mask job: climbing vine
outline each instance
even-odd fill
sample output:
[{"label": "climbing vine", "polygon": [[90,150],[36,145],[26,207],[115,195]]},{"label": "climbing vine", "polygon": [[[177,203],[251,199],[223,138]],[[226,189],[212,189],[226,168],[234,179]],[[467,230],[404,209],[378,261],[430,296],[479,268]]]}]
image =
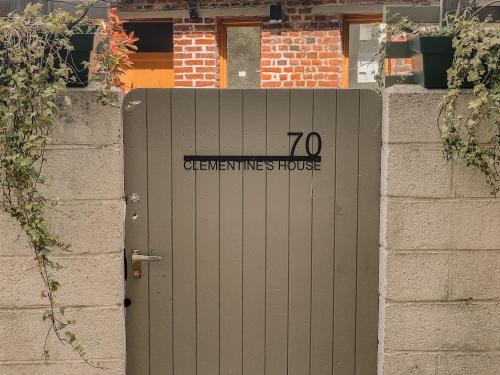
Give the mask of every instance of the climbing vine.
[{"label": "climbing vine", "polygon": [[[51,355],[47,345],[50,335],[54,334],[61,343],[69,346],[91,367],[101,367],[88,358],[85,350],[72,329],[75,322],[65,317],[65,309],[57,303],[57,294],[61,286],[56,277],[56,271],[63,266],[51,260],[50,255],[54,250],[70,251],[69,247],[49,230],[46,217],[47,208],[56,203],[46,199],[38,189],[45,181],[42,176],[49,136],[57,118],[59,109],[57,102],[63,97],[69,106],[71,101],[64,93],[67,81],[70,77],[70,68],[68,62],[68,53],[72,48],[70,41],[71,36],[81,31],[81,27],[90,23],[85,17],[86,9],[74,17],[59,9],[47,15],[40,14],[40,5],[28,5],[23,14],[12,14],[0,19],[0,175],[1,199],[4,210],[18,222],[34,252],[35,266],[43,281],[41,296],[47,300],[49,306],[41,318],[49,324],[42,353],[47,361]],[[133,43],[133,36],[119,35],[120,51],[124,55],[100,57],[99,70],[103,75],[104,95],[118,79],[121,70],[116,68],[128,63],[126,46]],[[116,18],[112,22],[116,32],[120,32],[116,27]],[[107,60],[112,60],[114,65],[110,67]],[[106,49],[103,53],[115,53]]]},{"label": "climbing vine", "polygon": [[[475,167],[483,173],[492,195],[496,195],[500,190],[500,25],[488,18],[482,22],[470,8],[458,9],[456,13],[448,15],[443,26],[433,25],[434,26],[413,24],[408,19],[403,17],[397,22],[388,24],[388,36],[383,41],[377,54],[380,70],[378,76],[379,89],[383,89],[384,79],[384,65],[386,40],[407,39],[418,36],[446,36],[452,38],[452,45],[455,51],[452,65],[448,71],[448,90],[439,106],[437,122],[443,145],[444,156],[448,160],[463,160],[467,166]],[[470,92],[464,92],[462,88],[471,88]],[[465,103],[461,99],[467,96]]]},{"label": "climbing vine", "polygon": [[[481,23],[468,9],[463,12],[454,16],[448,22],[455,52],[452,66],[448,71],[448,91],[441,103],[438,124],[444,148],[446,159],[463,159],[467,166],[472,166],[479,169],[483,173],[490,188],[491,194],[495,195],[500,189],[500,25],[491,23],[489,19]],[[459,99],[460,89],[466,82],[473,87],[470,98],[466,104],[466,114],[459,110]]]}]

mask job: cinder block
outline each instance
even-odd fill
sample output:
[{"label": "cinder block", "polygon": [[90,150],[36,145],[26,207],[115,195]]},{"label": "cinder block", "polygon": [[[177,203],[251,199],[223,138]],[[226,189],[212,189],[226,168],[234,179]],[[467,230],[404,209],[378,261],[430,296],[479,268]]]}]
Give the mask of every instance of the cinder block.
[{"label": "cinder block", "polygon": [[441,142],[436,120],[438,112],[438,106],[446,90],[427,90],[417,85],[396,85],[383,91],[383,142],[426,143],[439,143]]},{"label": "cinder block", "polygon": [[387,198],[382,200],[381,211],[381,237],[382,245],[389,249],[488,249],[500,249],[500,199],[481,199],[405,200],[397,198]]},{"label": "cinder block", "polygon": [[[75,320],[76,324],[71,329],[77,336],[85,349],[90,359],[96,359],[125,358],[125,335],[124,312],[122,307],[104,307],[102,308],[93,308],[67,309],[64,316],[68,319]],[[15,310],[0,310],[0,330],[2,334],[0,342],[0,361],[7,361],[16,362],[29,360],[34,361],[43,359],[43,345],[48,329],[48,322],[42,322],[43,309]],[[48,347],[52,359],[61,360],[78,360],[79,356],[66,345],[62,345],[51,334]]]},{"label": "cinder block", "polygon": [[460,252],[450,254],[450,299],[500,299],[500,252],[476,251],[472,252]]},{"label": "cinder block", "polygon": [[417,197],[449,197],[451,190],[451,167],[444,158],[442,151],[439,145],[390,144],[384,144],[382,151],[382,195],[386,196]]},{"label": "cinder block", "polygon": [[44,363],[20,363],[0,364],[0,374],[5,375],[87,375],[125,375],[125,359],[117,359],[115,360],[99,360],[99,363],[104,369],[93,368],[86,364],[74,361],[59,363],[49,363],[48,365]]},{"label": "cinder block", "polygon": [[438,375],[498,375],[500,371],[500,353],[447,353],[439,355],[438,364]]},{"label": "cinder block", "polygon": [[71,244],[71,251],[74,253],[97,253],[122,252],[124,245],[124,230],[125,202],[121,200],[117,201],[87,202],[83,203],[75,202],[65,202],[56,206],[52,214],[51,227],[53,230],[62,240]]},{"label": "cinder block", "polygon": [[393,252],[391,251],[386,254],[386,274],[381,276],[386,278],[384,294],[388,300],[395,301],[416,301],[443,300],[447,299],[448,289],[448,253],[431,252]]},{"label": "cinder block", "polygon": [[500,303],[481,303],[391,303],[385,307],[384,350],[412,351],[455,350],[469,351],[500,350]]},{"label": "cinder block", "polygon": [[[57,293],[57,302],[63,305],[118,305],[123,303],[124,278],[123,271],[123,259],[121,254],[103,254],[98,255],[71,257],[52,257],[51,260],[60,264],[64,268],[52,271],[55,279],[61,283],[62,287]],[[47,305],[47,299],[40,296],[44,286],[33,257],[0,257],[0,306],[9,308],[26,306]]]},{"label": "cinder block", "polygon": [[[91,84],[88,88],[67,90],[65,93],[71,100],[71,106],[68,106],[61,97],[58,104],[61,109],[57,123],[51,136],[50,144],[93,145],[98,145],[121,144],[122,132],[121,108],[117,106],[113,106],[109,105],[105,106],[98,101],[98,88]],[[123,95],[116,91],[113,96],[113,99],[120,103]]]},{"label": "cinder block", "polygon": [[383,374],[379,375],[436,375],[437,371],[437,353],[384,353],[383,358]]},{"label": "cinder block", "polygon": [[[486,181],[485,175],[477,168],[472,166],[466,167],[464,162],[460,160],[452,161],[453,175],[452,188],[453,196],[458,197],[491,197],[491,190]],[[500,195],[498,195],[498,199],[500,199]]]},{"label": "cinder block", "polygon": [[[89,202],[63,202],[54,207],[48,209],[47,214],[49,226],[61,240],[71,245],[71,254],[123,252],[124,230],[123,222],[125,206],[124,201],[117,201]],[[15,220],[8,216],[4,211],[0,210],[0,255],[32,255],[32,250],[28,247],[26,237]]]},{"label": "cinder block", "polygon": [[47,150],[46,155],[47,160],[43,174],[46,180],[46,184],[40,186],[40,191],[48,198],[59,198],[63,200],[82,199],[115,199],[123,196],[123,157],[121,147],[111,147],[61,149],[53,149]]}]

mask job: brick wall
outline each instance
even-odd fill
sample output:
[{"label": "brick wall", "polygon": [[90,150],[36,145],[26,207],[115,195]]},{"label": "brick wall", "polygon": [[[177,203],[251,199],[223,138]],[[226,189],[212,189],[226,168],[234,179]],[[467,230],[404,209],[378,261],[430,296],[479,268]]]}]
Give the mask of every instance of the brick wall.
[{"label": "brick wall", "polygon": [[175,87],[218,87],[218,81],[219,71],[218,64],[217,27],[215,20],[211,18],[209,18],[195,20],[185,19],[174,19],[174,73]]},{"label": "brick wall", "polygon": [[[72,329],[80,339],[89,357],[109,369],[104,374],[121,375],[125,374],[125,321],[123,304],[124,292],[123,257],[124,239],[123,224],[124,211],[123,192],[123,158],[120,108],[102,106],[98,101],[98,88],[69,90],[73,105],[68,107],[61,103],[62,109],[60,120],[46,153],[47,162],[44,175],[48,184],[44,190],[45,196],[51,199],[59,198],[59,204],[47,210],[48,224],[63,241],[71,244],[71,252],[54,251],[51,259],[61,264],[63,268],[55,273],[62,286],[57,295],[57,301],[66,307],[65,318],[77,321]],[[44,364],[43,346],[48,326],[41,318],[47,307],[47,300],[41,297],[43,282],[36,271],[32,251],[28,246],[18,224],[0,209],[0,375],[92,375],[103,374],[102,370],[91,368],[80,360],[79,356],[66,345],[61,345],[51,334],[48,346],[51,356],[48,366]]]},{"label": "brick wall", "polygon": [[326,30],[324,31],[282,31],[276,34],[266,30],[262,33],[261,54],[261,84],[263,88],[322,87],[337,87],[341,85],[342,62],[341,47],[341,39],[339,30]]},{"label": "brick wall", "polygon": [[[341,36],[342,18],[337,15],[328,16],[311,14],[313,6],[338,2],[332,0],[286,0],[282,2],[283,22],[275,24],[269,22],[269,17],[261,17],[262,27],[261,52],[261,87],[340,87],[342,80],[342,40]],[[176,87],[219,87],[219,25],[225,18],[205,18],[196,20],[184,19],[168,19],[174,23],[174,75]],[[184,9],[188,8],[188,2],[184,0],[135,0],[135,2],[123,5],[123,10],[153,10]],[[263,6],[276,3],[271,0],[201,0],[196,2],[197,8],[222,7]],[[395,61],[391,63],[393,73],[402,73],[408,70],[407,61]],[[419,0],[401,0],[411,2],[426,2]]]},{"label": "brick wall", "polygon": [[445,90],[427,90],[415,85],[402,85],[389,88],[384,93],[383,128],[380,274],[379,361],[379,375],[495,375],[500,371],[500,198],[491,198],[482,174],[471,168],[465,168],[462,162],[448,163],[444,160],[436,123],[437,105],[444,94]]}]

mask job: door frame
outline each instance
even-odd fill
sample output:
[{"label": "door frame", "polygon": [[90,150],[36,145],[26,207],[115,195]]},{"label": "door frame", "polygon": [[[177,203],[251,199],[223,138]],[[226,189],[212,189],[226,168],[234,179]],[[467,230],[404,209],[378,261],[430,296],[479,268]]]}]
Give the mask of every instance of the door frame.
[{"label": "door frame", "polygon": [[262,28],[262,21],[254,19],[230,19],[228,20],[222,20],[218,25],[219,47],[219,88],[227,88],[227,31],[228,27],[238,27],[253,26]]},{"label": "door frame", "polygon": [[346,15],[343,17],[342,32],[342,51],[343,55],[342,70],[342,88],[349,88],[349,26],[352,24],[383,23],[383,18],[382,14],[354,14],[352,15]]}]

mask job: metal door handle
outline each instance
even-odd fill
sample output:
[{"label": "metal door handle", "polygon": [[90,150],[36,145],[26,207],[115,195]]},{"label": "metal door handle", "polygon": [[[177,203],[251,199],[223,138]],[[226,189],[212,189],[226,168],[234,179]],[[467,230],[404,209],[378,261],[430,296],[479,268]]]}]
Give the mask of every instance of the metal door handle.
[{"label": "metal door handle", "polygon": [[134,279],[138,279],[142,277],[142,261],[158,261],[162,260],[162,256],[156,256],[140,255],[141,251],[137,249],[133,249],[132,252],[132,275]]}]

